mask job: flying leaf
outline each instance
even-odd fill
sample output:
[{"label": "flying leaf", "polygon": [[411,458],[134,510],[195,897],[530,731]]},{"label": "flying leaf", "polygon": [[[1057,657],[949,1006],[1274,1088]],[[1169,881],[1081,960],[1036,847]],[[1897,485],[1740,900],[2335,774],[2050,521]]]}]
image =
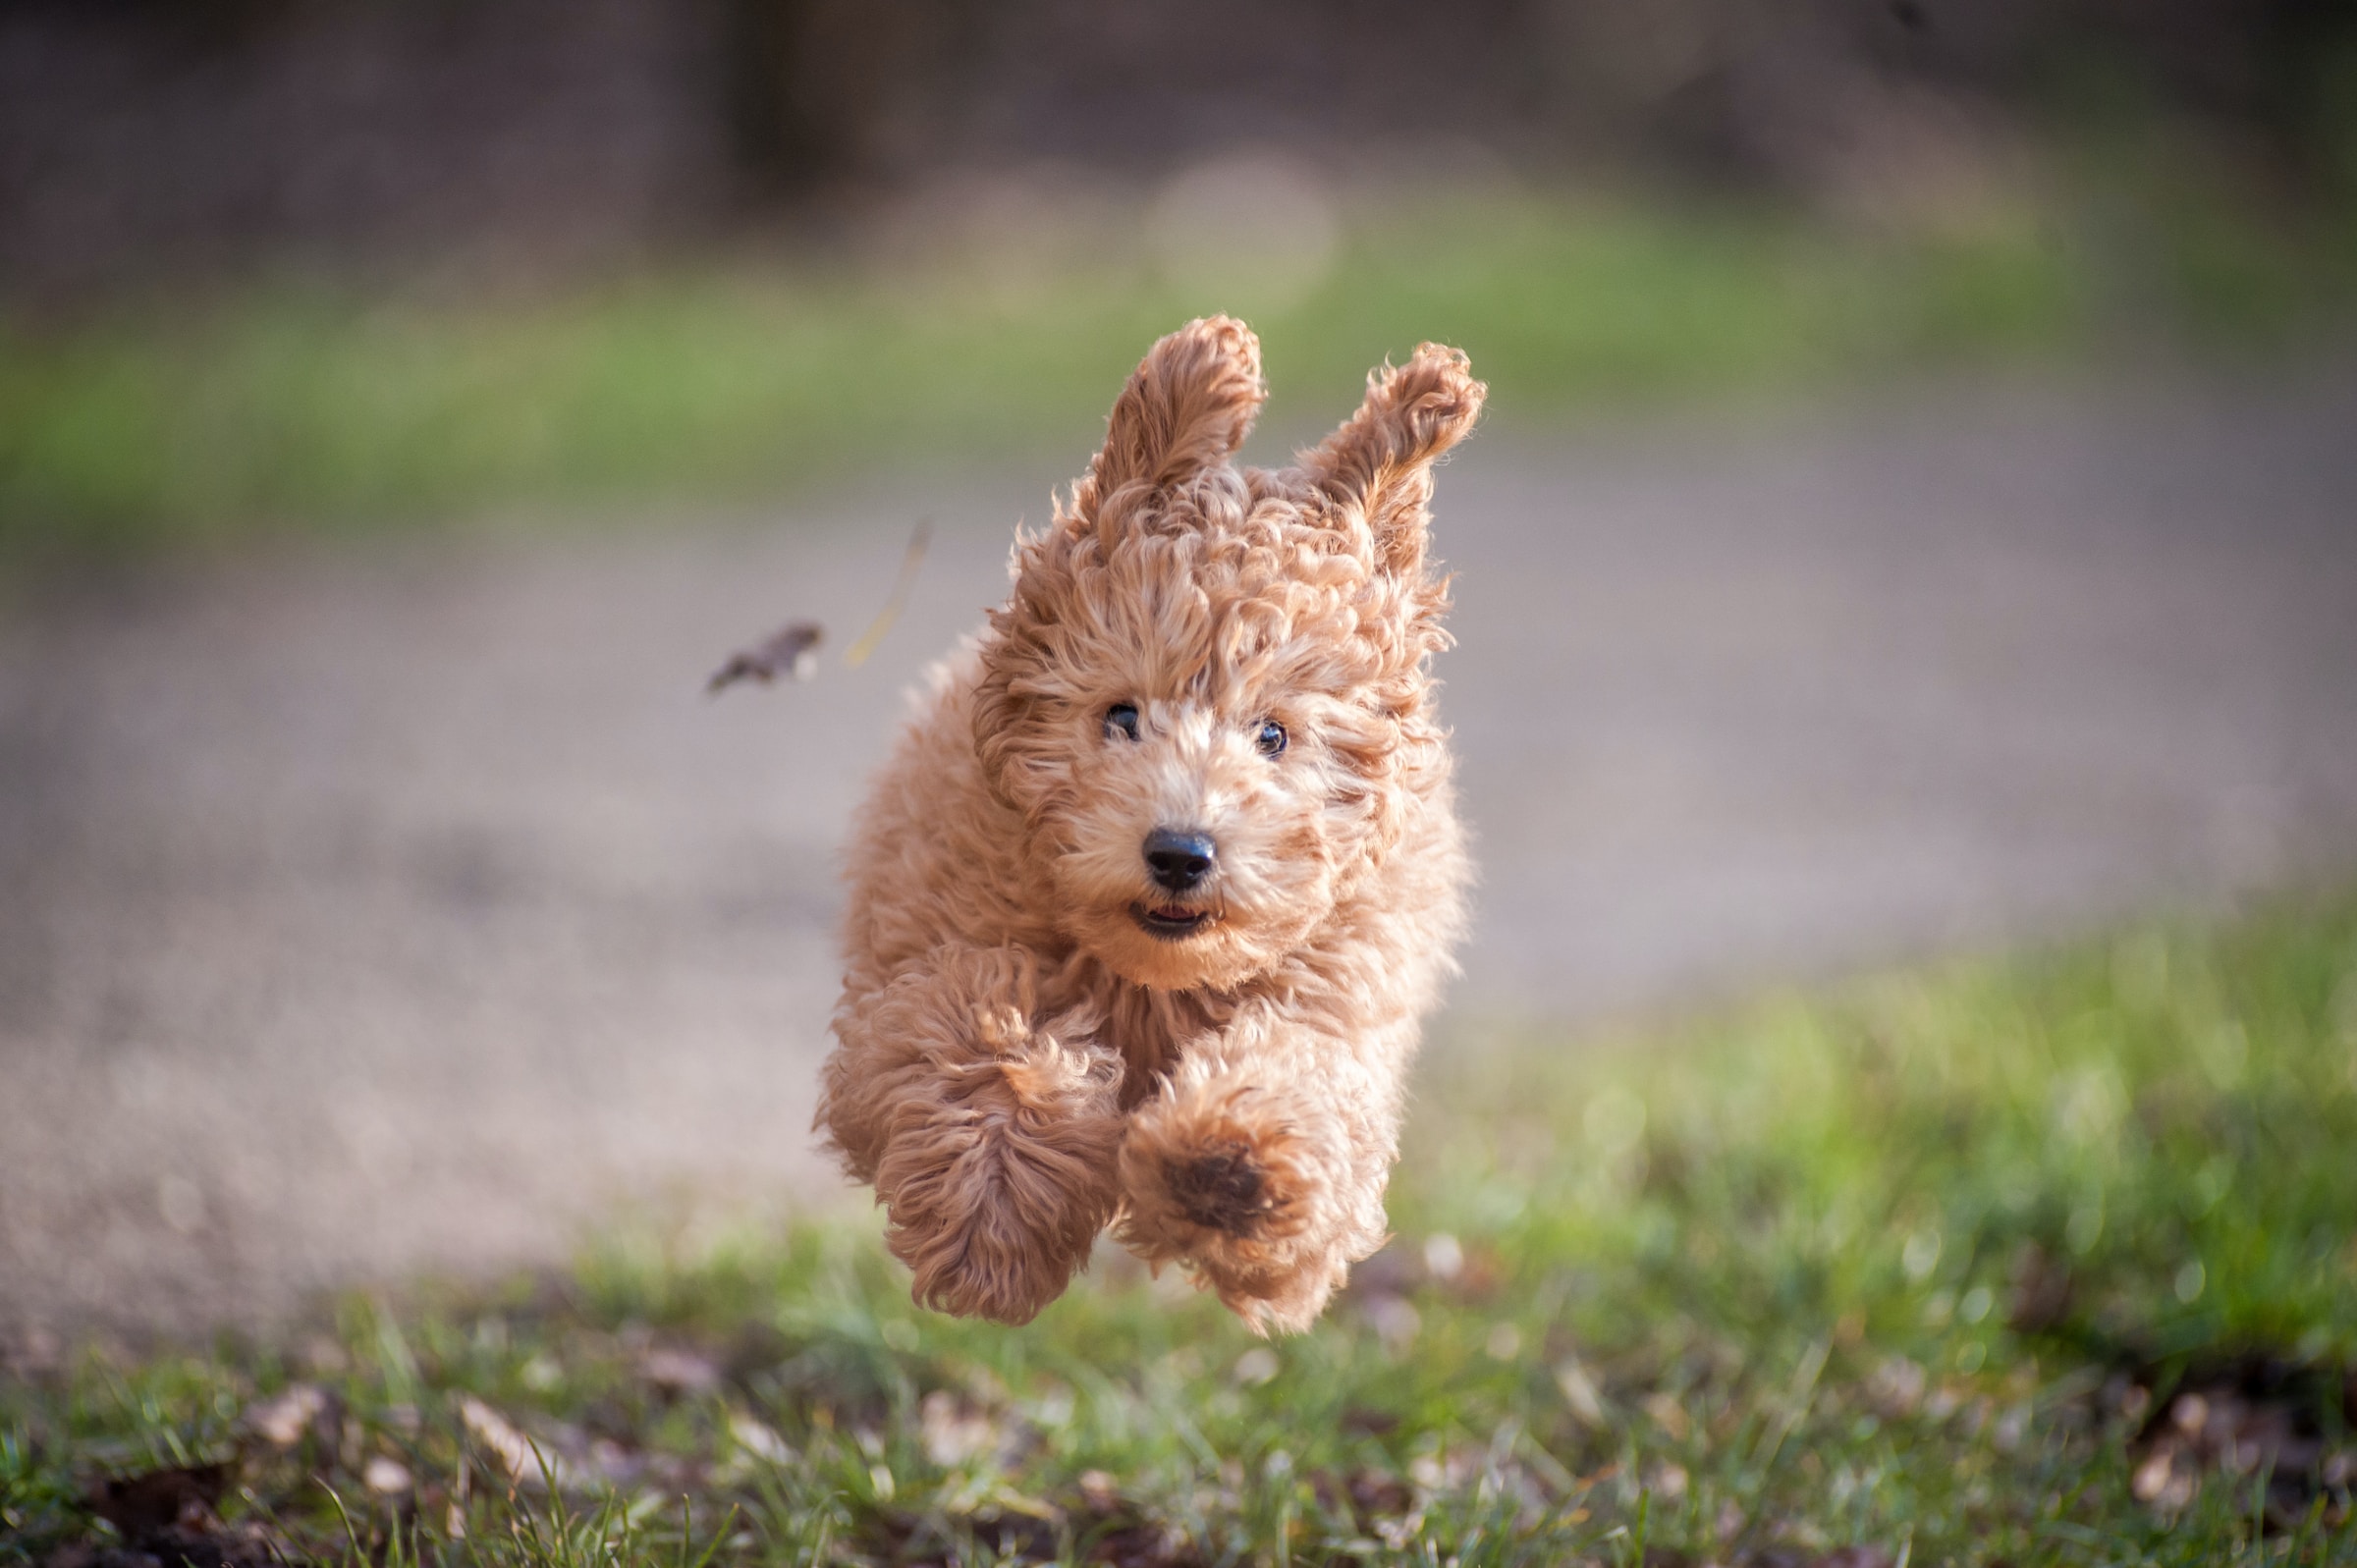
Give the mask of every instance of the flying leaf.
[{"label": "flying leaf", "polygon": [[816,673],[816,650],[823,637],[823,629],[817,622],[798,621],[789,623],[757,645],[734,653],[707,682],[707,694],[716,694],[737,681],[750,678],[766,685],[783,676],[797,681],[806,681]]}]

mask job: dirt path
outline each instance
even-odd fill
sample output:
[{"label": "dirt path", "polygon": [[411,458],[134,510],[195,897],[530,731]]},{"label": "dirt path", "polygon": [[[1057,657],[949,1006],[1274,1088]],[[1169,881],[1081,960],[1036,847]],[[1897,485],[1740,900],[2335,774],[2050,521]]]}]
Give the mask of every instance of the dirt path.
[{"label": "dirt path", "polygon": [[[1000,591],[1005,529],[1062,474],[1045,466],[966,486],[911,480],[772,517],[537,542],[375,545],[0,602],[0,1322],[195,1321],[279,1307],[322,1283],[557,1258],[617,1202],[801,1200],[835,1192],[804,1131],[831,995],[832,856],[856,790],[901,713],[897,692]],[[1460,1007],[1596,1014],[1962,945],[2018,940],[2158,901],[2198,900],[2357,864],[2357,373],[2272,391],[2215,386],[2083,396],[1979,389],[1767,424],[1702,420],[1541,443],[1501,432],[1472,446],[1443,480],[1442,551],[1462,573],[1449,694],[1487,880]],[[910,611],[873,663],[803,687],[704,700],[698,681],[723,651],[791,614],[819,614],[844,638],[877,604],[918,514],[941,529]]]}]

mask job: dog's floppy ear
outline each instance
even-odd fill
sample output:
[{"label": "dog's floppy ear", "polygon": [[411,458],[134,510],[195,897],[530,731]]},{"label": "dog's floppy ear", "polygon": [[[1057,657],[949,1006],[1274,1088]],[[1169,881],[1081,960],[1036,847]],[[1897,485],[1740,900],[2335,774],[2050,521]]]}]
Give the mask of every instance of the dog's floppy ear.
[{"label": "dog's floppy ear", "polygon": [[1459,351],[1426,342],[1404,364],[1371,373],[1363,406],[1321,444],[1299,456],[1300,465],[1318,489],[1343,506],[1359,510],[1373,537],[1379,561],[1387,569],[1403,574],[1419,569],[1423,559],[1434,461],[1471,431],[1483,405],[1487,388],[1470,375],[1468,358]]},{"label": "dog's floppy ear", "polygon": [[1223,315],[1195,320],[1159,341],[1134,371],[1109,416],[1106,443],[1080,484],[1075,511],[1084,514],[1124,487],[1141,484],[1153,491],[1168,489],[1207,467],[1225,461],[1241,445],[1266,395],[1257,338],[1240,322]]}]

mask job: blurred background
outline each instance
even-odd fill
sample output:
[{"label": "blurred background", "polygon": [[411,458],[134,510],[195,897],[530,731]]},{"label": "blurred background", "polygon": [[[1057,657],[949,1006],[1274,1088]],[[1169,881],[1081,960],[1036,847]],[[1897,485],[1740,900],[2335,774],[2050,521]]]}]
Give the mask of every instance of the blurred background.
[{"label": "blurred background", "polygon": [[[1084,463],[1126,370],[1160,332],[1218,308],[1260,330],[1275,397],[1250,458],[1274,461],[1354,406],[1367,368],[1429,338],[1462,345],[1493,388],[1491,420],[1442,478],[1439,548],[1460,575],[1448,696],[1485,873],[1480,929],[1427,1070],[1480,1018],[1643,1015],[1922,954],[2010,946],[2137,911],[2342,877],[2357,860],[2357,18],[2324,0],[1468,0],[1463,5],[912,0],[0,0],[0,1325],[180,1325],[280,1311],[319,1285],[562,1259],[589,1223],[836,1202],[805,1131],[834,982],[835,855],[910,681],[1001,593],[1008,536]],[[725,654],[797,616],[828,630],[811,683],[702,695]],[[907,609],[870,663],[845,666],[921,518],[937,530]]]}]

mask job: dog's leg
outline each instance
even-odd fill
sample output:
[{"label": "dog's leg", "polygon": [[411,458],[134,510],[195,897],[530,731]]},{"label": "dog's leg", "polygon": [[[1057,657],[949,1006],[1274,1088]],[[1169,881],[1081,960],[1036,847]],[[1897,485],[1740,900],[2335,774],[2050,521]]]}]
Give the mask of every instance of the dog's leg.
[{"label": "dog's leg", "polygon": [[855,1178],[871,1181],[889,1216],[888,1246],[914,1271],[914,1299],[936,1310],[1019,1325],[1062,1293],[1117,1206],[1123,1061],[1094,1040],[1095,1020],[1077,1013],[1038,1018],[1031,956],[1015,949],[942,947],[875,992],[848,1000],[835,1019],[840,1044],[827,1068],[818,1121]]},{"label": "dog's leg", "polygon": [[1273,1009],[1249,1011],[1225,1029],[1190,1042],[1160,1095],[1133,1110],[1120,1164],[1125,1207],[1120,1232],[1123,1242],[1151,1264],[1182,1262],[1257,1331],[1305,1329],[1353,1264],[1385,1240],[1384,1193],[1397,1145],[1401,1078],[1412,1024],[1347,1044]]}]

